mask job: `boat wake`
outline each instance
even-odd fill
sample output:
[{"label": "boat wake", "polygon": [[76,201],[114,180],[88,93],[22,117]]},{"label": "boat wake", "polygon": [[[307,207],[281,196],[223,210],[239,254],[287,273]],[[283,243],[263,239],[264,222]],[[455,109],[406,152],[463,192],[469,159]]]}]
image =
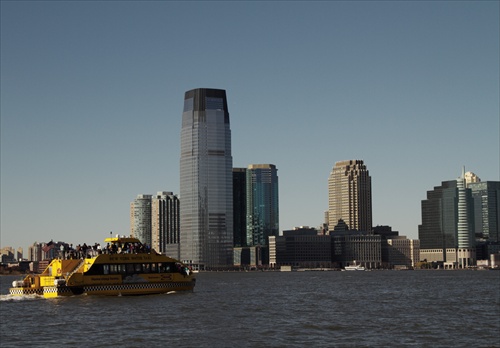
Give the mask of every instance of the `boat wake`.
[{"label": "boat wake", "polygon": [[7,302],[24,301],[28,301],[44,299],[44,297],[40,295],[35,294],[27,295],[16,295],[16,296],[9,294],[5,294],[7,295],[0,295],[0,302]]}]

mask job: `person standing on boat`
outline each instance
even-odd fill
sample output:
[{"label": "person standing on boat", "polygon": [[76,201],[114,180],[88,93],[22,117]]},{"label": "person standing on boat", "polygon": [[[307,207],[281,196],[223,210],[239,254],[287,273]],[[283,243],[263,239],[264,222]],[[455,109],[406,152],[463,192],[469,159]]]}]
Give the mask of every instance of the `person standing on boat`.
[{"label": "person standing on boat", "polygon": [[61,244],[60,248],[61,254],[61,259],[65,259],[65,248],[64,244]]}]

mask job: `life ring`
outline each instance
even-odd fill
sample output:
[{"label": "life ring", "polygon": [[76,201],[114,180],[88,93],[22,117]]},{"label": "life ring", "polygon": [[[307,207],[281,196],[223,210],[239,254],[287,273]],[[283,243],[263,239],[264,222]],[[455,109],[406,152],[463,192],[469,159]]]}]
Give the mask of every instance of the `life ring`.
[{"label": "life ring", "polygon": [[60,268],[58,269],[57,270],[57,274],[61,274],[62,272]]}]

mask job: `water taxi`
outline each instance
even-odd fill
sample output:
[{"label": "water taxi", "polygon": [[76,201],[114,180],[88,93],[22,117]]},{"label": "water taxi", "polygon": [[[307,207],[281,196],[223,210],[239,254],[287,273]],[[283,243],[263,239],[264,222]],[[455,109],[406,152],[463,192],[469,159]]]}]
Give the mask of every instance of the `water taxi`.
[{"label": "water taxi", "polygon": [[49,298],[86,294],[87,295],[109,295],[114,296],[156,294],[178,291],[194,290],[196,278],[188,267],[177,260],[146,248],[135,238],[117,236],[105,239],[107,247],[98,252],[90,253],[79,258],[58,258],[52,260],[43,273],[28,275],[22,280],[14,281],[13,286],[10,290],[10,295],[39,295]]}]

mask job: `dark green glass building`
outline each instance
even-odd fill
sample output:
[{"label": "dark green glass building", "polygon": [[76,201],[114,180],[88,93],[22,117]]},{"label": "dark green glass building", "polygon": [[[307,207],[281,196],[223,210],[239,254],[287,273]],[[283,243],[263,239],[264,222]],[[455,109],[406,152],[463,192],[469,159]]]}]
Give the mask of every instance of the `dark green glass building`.
[{"label": "dark green glass building", "polygon": [[246,237],[248,246],[268,246],[268,236],[278,236],[279,232],[279,210],[278,187],[278,179],[276,166],[272,164],[254,164],[248,166],[246,173],[246,196],[247,221]]}]

